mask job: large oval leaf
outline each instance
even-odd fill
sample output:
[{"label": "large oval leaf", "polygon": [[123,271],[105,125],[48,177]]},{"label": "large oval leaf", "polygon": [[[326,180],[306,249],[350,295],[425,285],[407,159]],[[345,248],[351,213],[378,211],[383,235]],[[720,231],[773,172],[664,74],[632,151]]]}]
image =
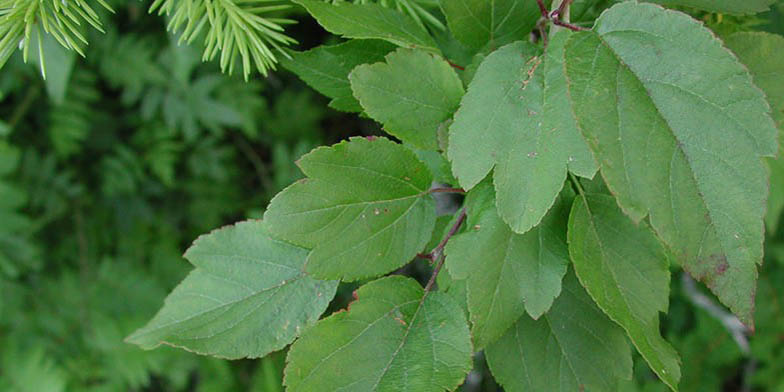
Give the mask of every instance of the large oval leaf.
[{"label": "large oval leaf", "polygon": [[571,113],[562,61],[564,43],[570,32],[562,31],[553,36],[543,56],[531,44],[519,42],[508,45],[494,52],[483,61],[472,81],[450,128],[449,157],[453,165],[453,172],[465,190],[472,188],[494,168],[493,179],[496,191],[499,214],[516,233],[523,233],[537,225],[552,205],[563,185],[568,168],[580,176],[592,177],[596,170],[590,151],[581,137]]},{"label": "large oval leaf", "polygon": [[306,262],[306,270],[318,278],[353,280],[387,273],[411,261],[427,244],[435,224],[435,202],[428,192],[433,178],[427,167],[408,148],[384,138],[368,138],[357,137],[330,147],[319,147],[298,160],[298,165],[308,177],[286,188],[272,200],[264,217],[273,233],[283,239],[304,247],[313,249]]},{"label": "large oval leaf", "polygon": [[148,324],[128,337],[127,341],[148,349],[164,344],[185,348],[190,351],[229,359],[261,357],[290,343],[306,327],[316,322],[334,296],[338,282],[313,280],[303,270],[307,250],[270,238],[262,221],[246,221],[214,231],[197,239],[184,255],[196,268],[174,290],[166,299],[164,306]]},{"label": "large oval leaf", "polygon": [[776,130],[762,92],[754,86],[747,71],[710,31],[686,15],[657,6],[630,1],[619,4],[608,10],[597,20],[593,31],[576,33],[566,46],[566,66],[570,95],[579,125],[600,164],[602,175],[624,211],[637,222],[649,213],[652,226],[673,251],[685,269],[704,283],[746,323],[752,324],[753,304],[758,263],[762,261],[763,217],[767,192],[767,175],[761,157],[776,154]]},{"label": "large oval leaf", "polygon": [[337,313],[321,321],[314,327],[305,332],[289,351],[285,373],[285,384],[290,392],[352,391],[361,392],[385,391],[436,392],[456,389],[472,366],[471,359],[472,350],[468,328],[463,311],[446,294],[435,292],[425,293],[420,285],[411,278],[392,276],[369,283],[356,291],[357,301],[352,303],[347,311]]}]

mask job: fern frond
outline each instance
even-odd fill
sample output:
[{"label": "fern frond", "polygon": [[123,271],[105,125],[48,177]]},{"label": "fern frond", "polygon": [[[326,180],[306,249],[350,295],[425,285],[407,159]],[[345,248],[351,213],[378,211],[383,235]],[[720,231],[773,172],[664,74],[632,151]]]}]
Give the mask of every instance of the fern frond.
[{"label": "fern frond", "polygon": [[71,77],[65,100],[61,104],[53,106],[49,114],[50,125],[48,129],[49,136],[55,151],[59,156],[66,157],[81,151],[83,142],[87,137],[93,123],[94,113],[94,106],[100,99],[100,91],[97,86],[97,78],[93,73],[82,68],[77,68]]},{"label": "fern frond", "polygon": [[170,16],[168,30],[176,32],[181,31],[180,42],[193,42],[206,27],[205,48],[203,55],[203,61],[213,60],[220,51],[220,65],[223,72],[232,73],[238,56],[241,58],[243,73],[246,81],[254,66],[265,77],[270,69],[274,69],[277,62],[275,50],[285,55],[281,48],[297,42],[283,33],[283,26],[296,22],[290,19],[262,16],[269,13],[283,10],[291,7],[276,0],[155,0],[149,11]]},{"label": "fern frond", "polygon": [[[17,48],[23,51],[23,60],[27,61],[32,41],[36,39],[43,74],[44,72],[44,55],[41,42],[43,34],[48,34],[55,38],[59,44],[84,56],[83,47],[88,43],[82,28],[87,24],[102,32],[103,30],[97,13],[87,0],[0,0],[0,69]],[[111,11],[111,7],[103,0],[94,0],[94,2]]]},{"label": "fern frond", "polygon": [[400,12],[407,14],[423,27],[429,25],[439,30],[446,30],[443,22],[436,17],[431,10],[438,7],[437,1],[429,0],[324,0],[331,3],[350,2],[357,4],[364,4],[375,3],[386,7],[395,9]]}]

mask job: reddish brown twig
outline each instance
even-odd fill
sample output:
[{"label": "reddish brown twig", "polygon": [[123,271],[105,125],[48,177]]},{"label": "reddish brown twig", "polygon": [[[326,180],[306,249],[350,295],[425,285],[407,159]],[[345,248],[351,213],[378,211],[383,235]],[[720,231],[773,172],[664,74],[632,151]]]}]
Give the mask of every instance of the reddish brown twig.
[{"label": "reddish brown twig", "polygon": [[430,291],[435,282],[436,278],[444,263],[445,259],[443,252],[444,248],[450,239],[456,234],[460,227],[466,219],[466,210],[464,206],[454,225],[452,226],[447,234],[441,241],[431,252],[427,254],[430,260],[437,260],[437,262],[430,278],[424,289],[426,293]]}]

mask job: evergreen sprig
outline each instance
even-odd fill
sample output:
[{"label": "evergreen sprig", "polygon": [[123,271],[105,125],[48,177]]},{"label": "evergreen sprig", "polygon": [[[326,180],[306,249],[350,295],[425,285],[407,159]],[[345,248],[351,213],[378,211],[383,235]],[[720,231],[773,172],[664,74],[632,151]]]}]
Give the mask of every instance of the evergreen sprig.
[{"label": "evergreen sprig", "polygon": [[[87,0],[0,0],[0,66],[1,68],[17,48],[23,51],[24,60],[27,61],[31,45],[34,38],[37,43],[42,71],[44,70],[44,54],[42,48],[42,36],[45,32],[55,38],[59,44],[84,56],[83,47],[88,43],[83,32],[84,22],[103,32],[99,16]],[[103,0],[94,1],[111,12],[112,8]]]},{"label": "evergreen sprig", "polygon": [[180,42],[192,43],[206,27],[205,46],[203,61],[213,60],[220,51],[220,65],[222,70],[231,74],[236,64],[237,55],[241,57],[244,77],[247,79],[254,65],[261,74],[266,76],[268,71],[275,68],[277,61],[274,49],[285,55],[281,48],[297,41],[284,34],[282,26],[295,23],[292,19],[262,16],[286,9],[291,6],[275,0],[155,0],[149,11],[171,16],[168,26],[169,31],[181,31]]}]

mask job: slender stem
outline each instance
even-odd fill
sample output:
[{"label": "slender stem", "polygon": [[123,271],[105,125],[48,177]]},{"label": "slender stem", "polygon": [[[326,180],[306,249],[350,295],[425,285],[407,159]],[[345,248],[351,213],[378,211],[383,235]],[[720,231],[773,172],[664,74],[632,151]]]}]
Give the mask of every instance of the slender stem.
[{"label": "slender stem", "polygon": [[10,131],[22,120],[27,113],[38,96],[41,90],[40,85],[37,83],[29,87],[21,103],[16,107],[11,115],[9,120],[7,124]]},{"label": "slender stem", "polygon": [[585,196],[585,192],[580,183],[578,179],[570,172],[568,174],[570,180],[577,189],[579,194],[582,196]]},{"label": "slender stem", "polygon": [[448,64],[454,68],[455,68],[459,70],[464,71],[465,69],[465,67],[458,65],[448,60],[447,59]]},{"label": "slender stem", "polygon": [[432,274],[428,282],[425,287],[425,295],[431,290],[435,282],[436,278],[444,263],[445,259],[443,252],[444,248],[450,239],[456,234],[460,227],[466,219],[466,210],[465,206],[461,211],[456,221],[447,234],[437,246],[428,254],[432,260],[437,260],[437,261]]},{"label": "slender stem", "polygon": [[463,194],[467,192],[464,189],[460,188],[455,188],[446,187],[442,188],[433,188],[429,190],[429,193],[459,193]]}]

